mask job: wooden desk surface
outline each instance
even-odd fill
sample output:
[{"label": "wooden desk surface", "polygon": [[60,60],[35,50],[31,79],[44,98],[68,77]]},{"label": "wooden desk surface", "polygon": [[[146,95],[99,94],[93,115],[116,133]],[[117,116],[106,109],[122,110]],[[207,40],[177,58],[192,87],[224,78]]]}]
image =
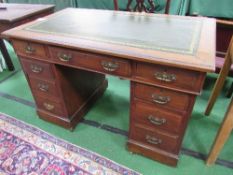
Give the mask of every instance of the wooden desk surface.
[{"label": "wooden desk surface", "polygon": [[0,23],[12,23],[26,18],[38,14],[36,13],[41,13],[44,11],[48,11],[46,10],[53,9],[54,7],[54,5],[45,5],[27,4],[16,4],[0,3],[0,8],[7,8],[5,9],[1,9],[0,12]]},{"label": "wooden desk surface", "polygon": [[215,49],[216,23],[214,19],[199,17],[190,17],[166,15],[160,15],[139,13],[121,12],[117,11],[99,10],[75,9],[69,8],[44,18],[36,21],[3,33],[4,37],[23,39],[62,46],[110,55],[152,63],[167,65],[206,72],[215,70]]}]

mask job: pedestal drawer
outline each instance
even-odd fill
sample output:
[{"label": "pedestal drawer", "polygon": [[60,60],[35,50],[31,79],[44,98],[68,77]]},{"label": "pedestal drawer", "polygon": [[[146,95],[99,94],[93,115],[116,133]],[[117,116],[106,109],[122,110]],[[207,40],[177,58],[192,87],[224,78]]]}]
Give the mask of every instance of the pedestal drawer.
[{"label": "pedestal drawer", "polygon": [[58,97],[60,96],[58,90],[56,86],[55,81],[48,81],[44,79],[41,79],[33,77],[30,76],[29,79],[30,84],[32,89],[35,94],[44,95],[49,96]]},{"label": "pedestal drawer", "polygon": [[117,59],[113,57],[96,54],[88,53],[86,52],[69,50],[55,47],[49,47],[49,50],[53,60],[60,63],[64,64],[78,67],[83,68],[85,68],[99,72],[107,73],[109,74],[127,77],[131,75],[131,66],[130,61],[122,59]]},{"label": "pedestal drawer", "polygon": [[65,112],[63,104],[60,103],[54,100],[53,101],[50,97],[49,99],[44,97],[38,96],[35,97],[38,108],[45,111],[55,114],[62,117],[68,117],[66,112]]},{"label": "pedestal drawer", "polygon": [[145,85],[138,83],[134,83],[135,89],[135,97],[145,100],[160,107],[163,107],[168,108],[172,110],[185,111],[188,109],[190,101],[191,96],[190,94],[182,93],[174,91],[161,88],[147,85]]},{"label": "pedestal drawer", "polygon": [[39,77],[43,77],[45,79],[54,79],[54,75],[52,70],[52,66],[48,63],[43,62],[41,61],[37,61],[28,59],[24,59],[22,58],[20,59],[23,66],[24,70],[27,74]]},{"label": "pedestal drawer", "polygon": [[158,130],[151,130],[145,129],[141,127],[135,125],[130,129],[132,129],[130,137],[130,139],[134,140],[141,143],[142,144],[153,147],[161,149],[172,153],[177,152],[177,151],[179,147],[179,136],[175,135],[169,135]]},{"label": "pedestal drawer", "polygon": [[162,86],[189,91],[193,91],[197,93],[199,93],[204,81],[205,73],[198,72],[196,71],[192,71],[184,69],[175,68],[167,66],[149,64],[145,63],[137,63],[135,75],[136,79]]},{"label": "pedestal drawer", "polygon": [[44,45],[30,42],[27,41],[13,40],[13,44],[14,48],[16,51],[18,55],[23,56],[35,58],[44,59],[48,59],[49,56],[46,51],[46,47]]},{"label": "pedestal drawer", "polygon": [[166,110],[163,110],[160,108],[135,100],[132,104],[136,106],[132,112],[131,110],[133,122],[139,124],[143,125],[147,127],[158,129],[161,129],[167,132],[175,133],[179,133],[180,129],[181,129],[183,116],[170,112]]}]

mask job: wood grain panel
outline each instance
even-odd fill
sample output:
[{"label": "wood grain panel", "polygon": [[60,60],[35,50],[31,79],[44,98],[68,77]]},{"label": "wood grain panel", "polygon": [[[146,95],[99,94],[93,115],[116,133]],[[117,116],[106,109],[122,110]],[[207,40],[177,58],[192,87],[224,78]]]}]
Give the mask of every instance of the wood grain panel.
[{"label": "wood grain panel", "polygon": [[131,66],[130,61],[122,59],[111,57],[103,56],[105,55],[94,54],[86,52],[69,50],[56,47],[49,47],[49,50],[53,60],[58,63],[69,65],[81,68],[85,68],[91,70],[95,70],[93,71],[100,72],[115,75],[128,77],[131,73]]},{"label": "wood grain panel", "polygon": [[18,40],[14,40],[13,43],[13,45],[18,55],[25,56],[23,57],[28,57],[42,59],[48,59],[49,57],[49,55],[47,54],[45,45],[35,43],[26,41]]},{"label": "wood grain panel", "polygon": [[179,148],[178,142],[179,144],[179,136],[177,135],[171,135],[161,132],[163,131],[157,130],[151,130],[145,129],[139,126],[134,125],[133,128],[134,132],[132,132],[130,138],[136,141],[148,146],[157,148],[170,152],[177,152],[178,146]]},{"label": "wood grain panel", "polygon": [[26,59],[22,58],[20,59],[25,72],[30,75],[35,76],[39,78],[41,77],[42,78],[49,79],[53,80],[54,79],[54,75],[52,69],[52,65],[48,63],[34,60]]},{"label": "wood grain panel", "polygon": [[145,82],[149,82],[160,86],[167,87],[184,90],[189,91],[193,91],[197,93],[199,93],[203,83],[203,81],[205,74],[197,71],[192,71],[183,69],[179,69],[174,67],[164,66],[156,64],[137,63],[135,73],[132,75],[137,79]]},{"label": "wood grain panel", "polygon": [[140,99],[145,100],[150,103],[155,105],[158,107],[166,109],[166,108],[175,111],[185,111],[188,109],[190,100],[190,96],[189,94],[181,93],[174,91],[169,90],[151,86],[147,85],[139,84],[141,83],[136,83],[135,86],[135,97],[139,98]]},{"label": "wood grain panel", "polygon": [[135,110],[132,111],[132,115],[133,123],[141,124],[142,125],[146,127],[144,128],[152,128],[161,129],[165,131],[165,132],[178,133],[180,133],[179,132],[181,128],[183,116],[181,115],[176,114],[173,112],[165,110],[163,110],[160,108],[153,105],[149,105],[145,103],[135,100],[132,105],[135,105]]}]

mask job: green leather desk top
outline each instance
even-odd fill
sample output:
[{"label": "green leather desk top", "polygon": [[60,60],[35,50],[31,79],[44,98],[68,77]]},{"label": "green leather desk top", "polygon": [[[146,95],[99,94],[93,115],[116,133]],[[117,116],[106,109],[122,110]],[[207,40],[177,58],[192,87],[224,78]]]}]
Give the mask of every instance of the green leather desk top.
[{"label": "green leather desk top", "polygon": [[110,11],[106,10],[98,10],[76,9],[69,8],[48,17],[4,33],[2,34],[8,37],[39,41],[52,44],[104,53],[131,59],[142,60],[148,62],[156,62],[175,65],[180,67],[187,66],[187,68],[208,71],[213,71],[214,67],[215,43],[215,20],[205,18],[164,15],[147,14],[143,13]]},{"label": "green leather desk top", "polygon": [[136,16],[129,13],[109,14],[108,11],[91,11],[80,10],[78,11],[75,10],[70,13],[63,13],[55,16],[47,20],[25,28],[25,30],[42,33],[47,33],[57,35],[64,35],[68,37],[73,37],[96,41],[129,46],[147,49],[160,50],[171,52],[176,52],[186,54],[195,54],[198,45],[202,22],[202,19],[192,20],[192,18],[167,18],[167,16],[146,15],[142,14]]}]

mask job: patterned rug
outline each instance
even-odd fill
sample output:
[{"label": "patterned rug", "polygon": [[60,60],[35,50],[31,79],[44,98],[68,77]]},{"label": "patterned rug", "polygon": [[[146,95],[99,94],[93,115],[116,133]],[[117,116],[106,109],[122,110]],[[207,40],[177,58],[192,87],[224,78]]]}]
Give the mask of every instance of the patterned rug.
[{"label": "patterned rug", "polygon": [[55,137],[41,130],[16,119],[5,114],[0,113],[0,175],[70,175],[139,175],[139,173],[122,166],[106,158],[82,148]]}]

